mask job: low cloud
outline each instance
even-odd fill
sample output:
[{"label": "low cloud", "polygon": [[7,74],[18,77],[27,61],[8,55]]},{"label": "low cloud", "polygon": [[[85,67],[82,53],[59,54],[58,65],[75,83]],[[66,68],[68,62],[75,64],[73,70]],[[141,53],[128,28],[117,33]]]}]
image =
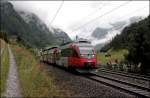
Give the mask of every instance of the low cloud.
[{"label": "low cloud", "polygon": [[[87,34],[85,35],[90,35],[95,28],[99,26],[100,27],[105,28],[109,28],[112,26],[108,23],[114,23],[119,20],[124,20],[134,16],[141,16],[145,17],[149,15],[149,1],[132,1],[126,5],[106,15],[103,14],[108,12],[114,8],[128,1],[64,1],[64,3],[58,14],[53,23],[53,24],[49,25],[52,20],[58,8],[62,2],[63,1],[11,1],[11,2],[17,10],[22,10],[34,13],[42,20],[43,20],[45,24],[49,27],[52,26],[60,28],[66,32],[72,39],[77,35],[82,35]],[[138,9],[143,7],[144,6],[148,6],[145,9],[128,15],[127,14],[132,12]],[[88,22],[90,20],[91,22],[77,30],[78,31],[72,31],[76,28],[79,27]],[[98,17],[102,15],[103,15],[105,16],[98,18],[96,17]],[[91,20],[95,19],[96,18],[96,20],[92,21]]]}]

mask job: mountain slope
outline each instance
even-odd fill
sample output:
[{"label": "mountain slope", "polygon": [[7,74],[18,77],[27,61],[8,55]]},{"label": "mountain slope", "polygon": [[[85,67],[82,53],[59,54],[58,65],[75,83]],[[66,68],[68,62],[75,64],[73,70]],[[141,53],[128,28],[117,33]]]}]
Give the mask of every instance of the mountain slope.
[{"label": "mountain slope", "polygon": [[97,28],[93,31],[92,36],[98,39],[101,39],[102,38],[108,33],[109,29],[102,28],[98,27],[100,28]]},{"label": "mountain slope", "polygon": [[56,29],[57,28],[53,28],[53,33],[54,31],[53,35],[54,33],[55,38],[57,38],[57,43],[62,44],[64,42],[65,43],[66,42],[70,42],[71,40],[67,34],[65,32],[58,28]]},{"label": "mountain slope", "polygon": [[36,15],[32,13],[26,12],[21,11],[20,13],[19,11],[20,16],[24,19],[24,22],[25,20],[27,24],[28,23],[32,28],[33,29],[38,30],[39,28],[39,31],[42,35],[42,32],[44,32],[48,35],[49,35],[47,39],[49,39],[51,43],[52,41],[53,43],[54,44],[61,44],[63,40],[61,39],[65,39],[66,42],[71,41],[71,40],[67,34],[65,32],[58,28],[57,29],[52,27],[51,26],[51,30],[49,30],[49,28],[44,24],[42,20],[39,19]]},{"label": "mountain slope", "polygon": [[36,15],[32,13],[25,12],[21,11],[23,12],[19,12],[19,14],[24,20],[32,29],[33,30],[32,34],[36,36],[38,36],[41,38],[38,38],[41,43],[46,45],[51,44],[58,44],[54,42],[56,42],[55,36],[53,34],[47,27]]},{"label": "mountain slope", "polygon": [[[7,33],[9,37],[14,36],[15,36],[19,39],[20,39],[24,42],[30,46],[37,47],[41,47],[46,44],[50,44],[51,43],[47,43],[43,37],[43,40],[41,36],[40,37],[40,32],[39,33],[38,29],[33,29],[33,27],[26,23],[22,18],[14,9],[12,4],[7,2],[3,2],[5,3],[1,3],[0,8],[1,6],[1,27],[2,25],[1,31],[3,31]],[[44,34],[41,34],[42,35],[48,36],[45,34],[47,33],[42,33]],[[41,38],[42,42],[40,40]]]},{"label": "mountain slope", "polygon": [[[133,23],[140,21],[142,18],[143,17],[137,16],[135,17],[131,17],[130,19],[122,21],[112,22],[114,23],[108,23],[112,26],[109,28],[104,28],[103,26],[103,28],[99,26],[94,29],[92,33],[91,31],[91,35],[87,36],[85,36],[86,38],[91,40],[93,45],[95,45],[97,48],[98,49],[100,50],[101,46],[106,44],[110,42],[109,41],[113,39],[117,34],[120,34],[123,29],[127,26]],[[83,36],[84,38],[84,35]]]},{"label": "mountain slope", "polygon": [[[130,44],[134,43],[135,39],[134,41],[136,34],[139,34],[135,31],[137,31],[137,28],[142,27],[144,27],[144,29],[147,29],[149,24],[148,21],[149,21],[149,17],[145,19],[138,22],[139,21],[137,21],[133,23],[131,21],[132,24],[126,27],[122,30],[121,34],[117,34],[117,36],[115,36],[111,42],[104,46],[102,50],[107,50],[111,48],[116,48],[114,49],[121,48],[126,48],[130,47]],[[150,36],[146,34],[149,34],[147,33],[141,32],[145,35],[143,36]]]},{"label": "mountain slope", "polygon": [[124,26],[128,23],[125,21],[118,21],[120,22],[110,23],[113,27],[113,28],[117,29],[116,30],[124,28],[122,27]]},{"label": "mountain slope", "polygon": [[141,66],[141,71],[144,72],[147,70],[149,70],[150,72],[150,65],[149,67],[150,63],[150,16],[148,16],[148,17],[138,22],[134,23],[127,27],[123,29],[122,33],[121,34],[116,36],[110,43],[104,46],[101,50],[102,51],[106,51],[110,49],[119,49],[124,48],[128,49],[129,53],[130,54],[126,55],[126,60],[133,64],[134,64],[138,65],[140,62]]},{"label": "mountain slope", "polygon": [[[23,12],[18,12],[14,9],[12,4],[8,2],[2,2],[0,5],[1,15],[1,19],[0,24],[1,22],[1,27],[0,31],[2,32],[6,32],[9,38],[10,37],[14,37],[14,35],[16,39],[23,42],[28,45],[32,47],[40,48],[53,44],[60,44],[60,41],[56,41],[58,40],[56,37],[47,27],[36,15],[32,13]],[[68,40],[69,38],[69,37],[67,38]],[[66,38],[66,36],[64,37]]]}]

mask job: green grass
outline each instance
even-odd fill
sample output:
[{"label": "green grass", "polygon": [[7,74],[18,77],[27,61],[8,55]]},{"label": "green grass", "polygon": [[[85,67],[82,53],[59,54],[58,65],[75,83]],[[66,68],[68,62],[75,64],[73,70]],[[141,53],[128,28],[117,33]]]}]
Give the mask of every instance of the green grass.
[{"label": "green grass", "polygon": [[55,86],[54,82],[54,78],[53,77],[48,75],[46,71],[43,67],[43,66],[39,64],[37,59],[31,52],[27,50],[23,47],[20,47],[16,45],[12,45],[11,47],[15,56],[17,64],[20,83],[22,91],[23,98],[24,97],[49,97],[60,96],[60,95],[57,89],[59,89]]},{"label": "green grass", "polygon": [[7,44],[3,42],[3,52],[1,58],[0,72],[0,76],[1,74],[0,79],[0,87],[1,91],[0,89],[1,96],[3,96],[3,94],[5,91],[6,85],[6,81],[8,77],[9,65],[9,55],[8,51]]},{"label": "green grass", "polygon": [[129,52],[125,49],[121,49],[119,50],[111,50],[107,51],[111,54],[111,57],[105,57],[105,54],[103,53],[97,53],[97,59],[99,64],[105,64],[110,61],[113,61],[117,59],[118,61],[119,62],[124,61],[125,57],[123,56]]}]

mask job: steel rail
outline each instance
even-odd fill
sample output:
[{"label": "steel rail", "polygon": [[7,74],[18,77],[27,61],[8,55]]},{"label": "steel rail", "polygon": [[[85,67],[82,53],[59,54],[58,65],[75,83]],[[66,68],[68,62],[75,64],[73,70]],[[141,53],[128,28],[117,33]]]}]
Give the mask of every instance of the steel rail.
[{"label": "steel rail", "polygon": [[119,89],[120,89],[126,92],[134,94],[134,95],[146,98],[149,98],[150,97],[150,93],[149,89],[145,88],[135,85],[124,82],[119,80],[113,79],[103,76],[102,76],[92,73],[94,76],[84,76],[87,78],[93,80],[97,82],[99,82],[106,85]]},{"label": "steel rail", "polygon": [[146,76],[142,75],[135,74],[124,72],[118,71],[114,71],[106,69],[98,69],[98,71],[105,72],[118,75],[128,77],[142,80],[149,81],[150,81],[150,78]]},{"label": "steel rail", "polygon": [[117,82],[124,84],[129,85],[133,87],[139,88],[140,89],[145,90],[150,92],[150,88],[149,88],[135,84],[134,84],[130,82],[128,82],[121,80],[116,79],[111,77],[99,75],[100,74],[93,74],[96,76],[100,77],[111,80]]}]

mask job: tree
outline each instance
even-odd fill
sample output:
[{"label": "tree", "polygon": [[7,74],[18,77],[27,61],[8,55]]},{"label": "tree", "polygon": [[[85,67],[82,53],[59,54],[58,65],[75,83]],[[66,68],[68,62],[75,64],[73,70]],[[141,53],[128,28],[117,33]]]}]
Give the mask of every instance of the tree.
[{"label": "tree", "polygon": [[141,63],[141,72],[144,73],[149,70],[150,70],[150,32],[149,32],[150,30],[148,26],[148,22],[147,24],[145,20],[144,22],[137,25],[136,28],[135,27],[133,31],[132,29],[133,36],[131,40],[132,40],[132,43],[130,43],[128,48],[129,52],[129,53],[126,58],[128,61],[133,63],[137,65],[140,63]]},{"label": "tree", "polygon": [[144,73],[148,71],[149,70],[150,72],[150,19],[149,21],[150,16],[148,16],[148,17],[138,22],[132,24],[124,28],[120,35],[115,36],[113,40],[108,44],[103,47],[101,51],[106,51],[112,48],[115,49],[119,49],[124,48],[128,49],[129,53],[130,54],[126,55],[126,60],[130,63],[137,65],[140,63],[141,63],[141,72]]}]

